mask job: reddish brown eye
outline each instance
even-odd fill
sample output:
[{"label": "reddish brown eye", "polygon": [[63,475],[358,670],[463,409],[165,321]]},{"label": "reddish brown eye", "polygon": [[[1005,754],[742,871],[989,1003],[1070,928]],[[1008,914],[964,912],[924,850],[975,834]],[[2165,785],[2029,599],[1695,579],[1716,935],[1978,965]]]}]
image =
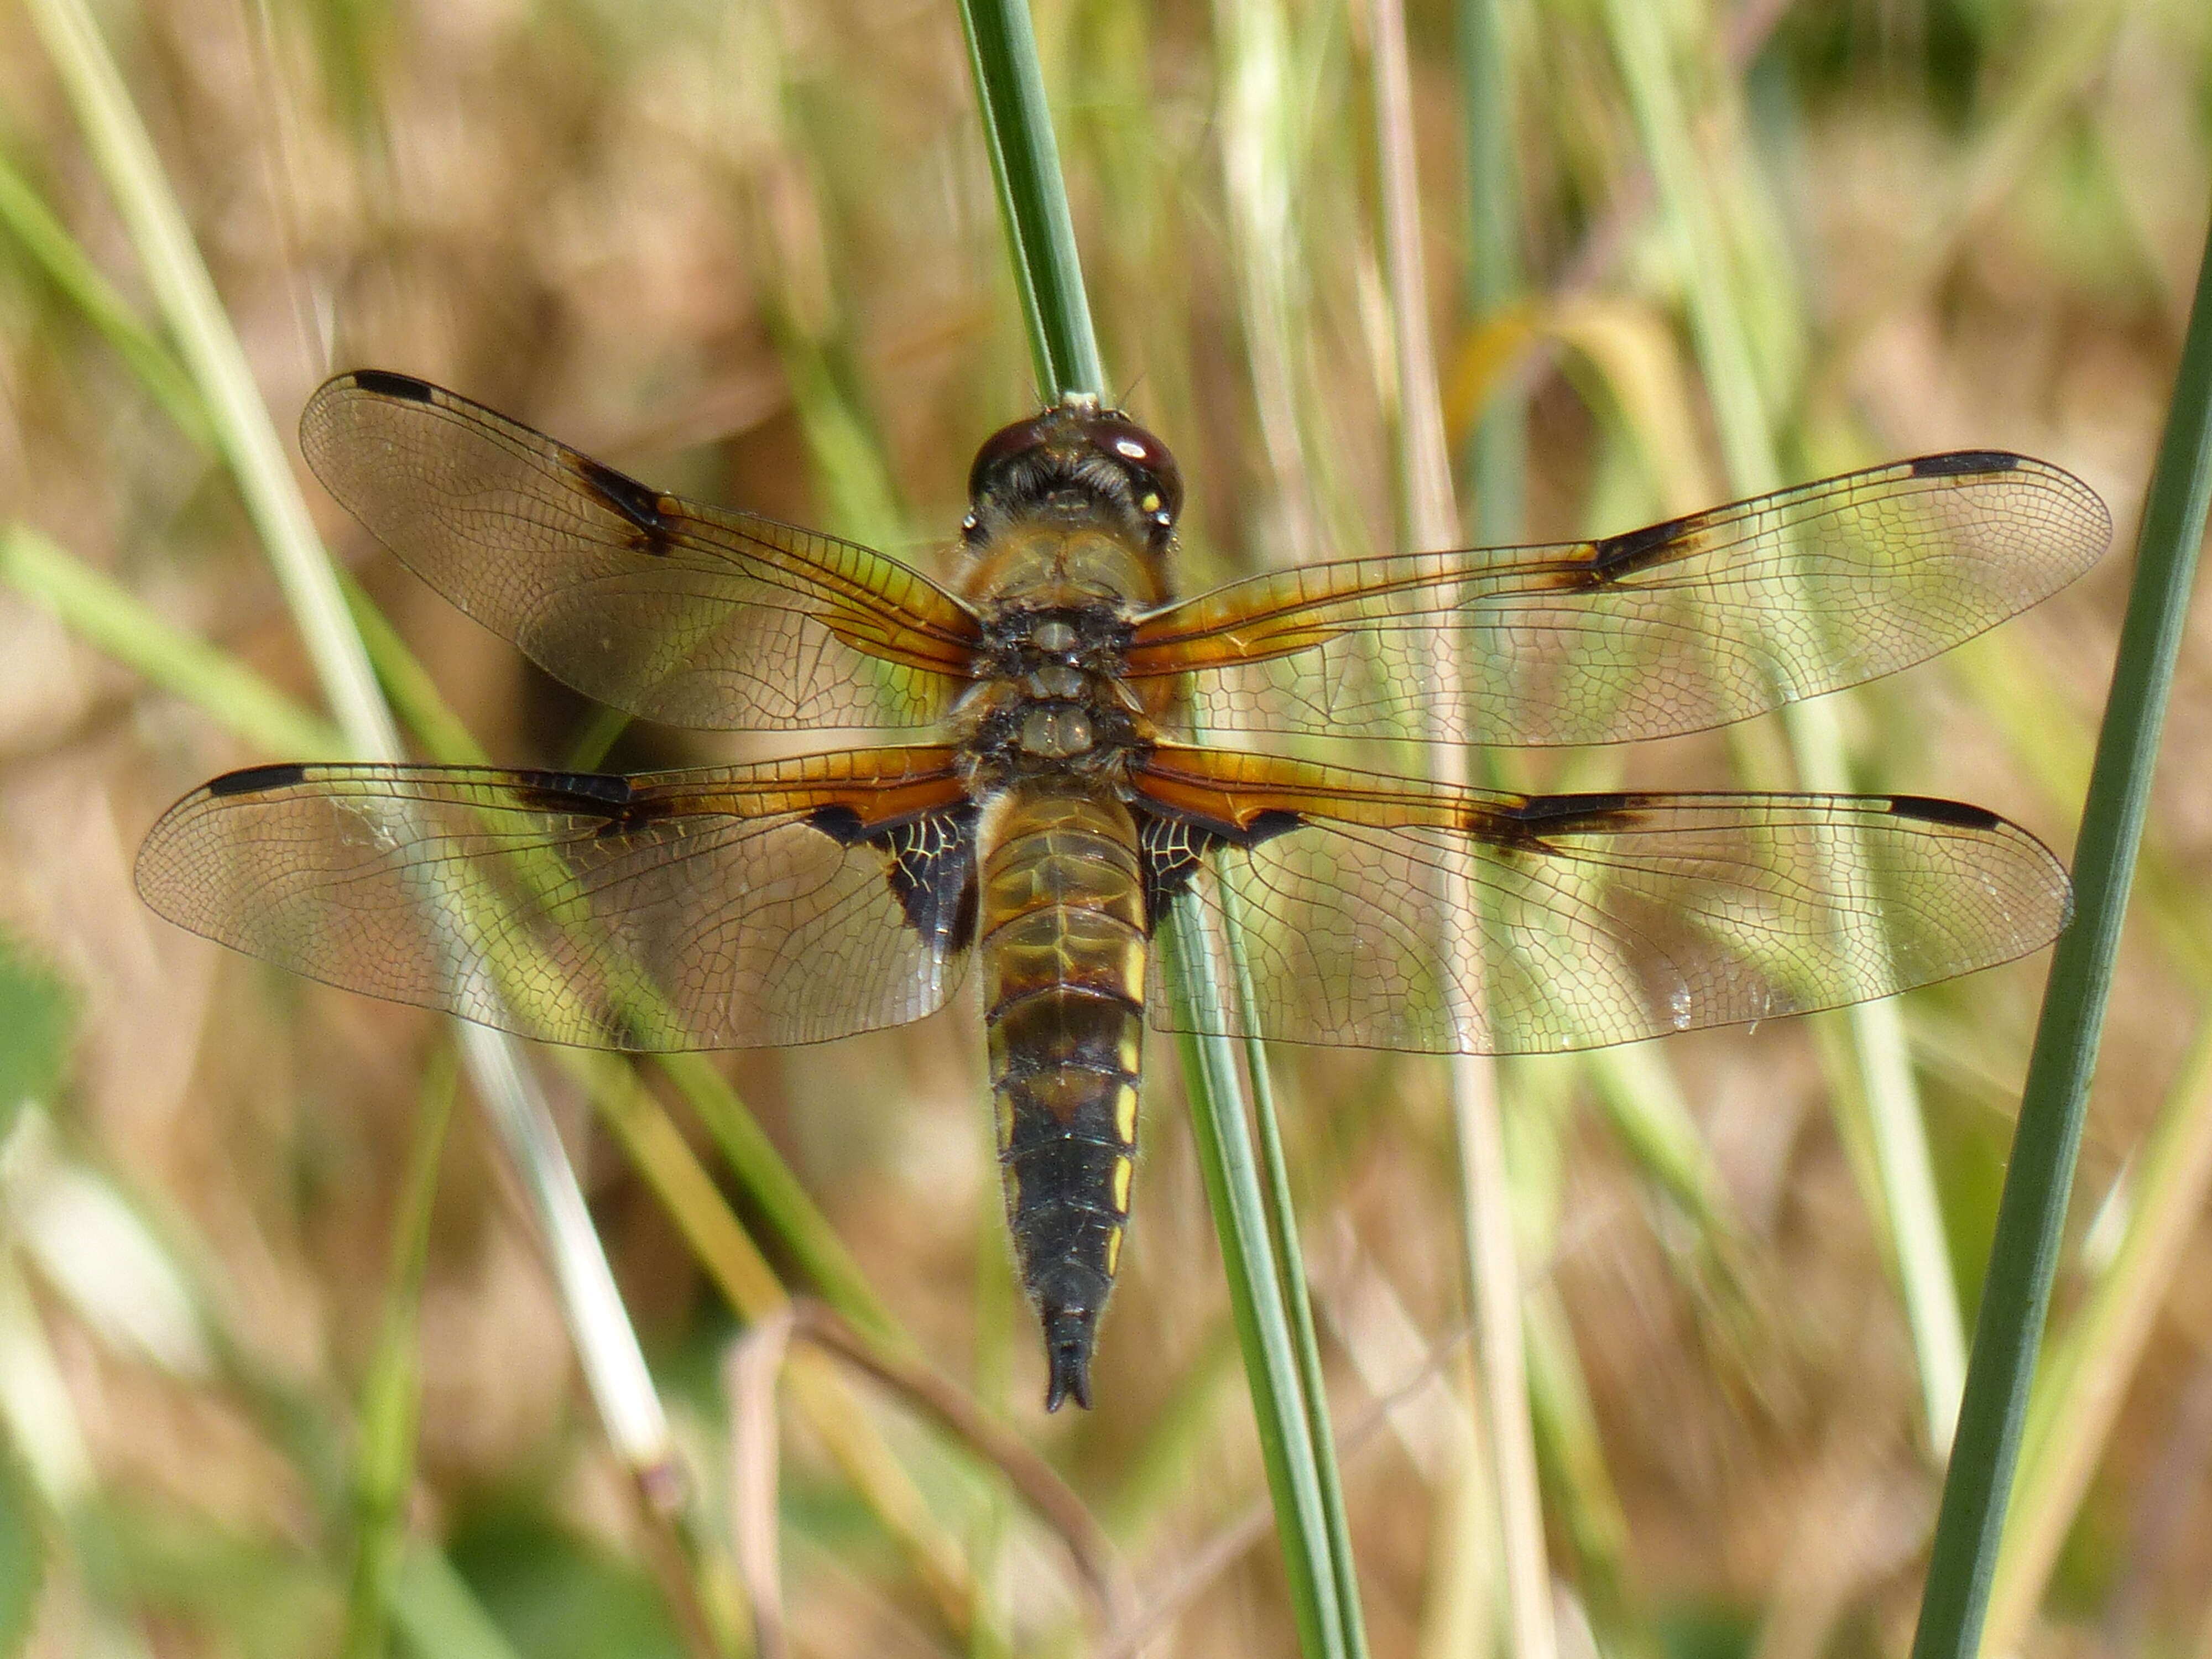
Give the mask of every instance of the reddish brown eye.
[{"label": "reddish brown eye", "polygon": [[1167,447],[1152,433],[1120,416],[1109,414],[1097,416],[1088,423],[1087,435],[1097,448],[1113,457],[1131,476],[1140,510],[1152,518],[1164,513],[1169,524],[1179,519],[1184,494],[1178,467]]},{"label": "reddish brown eye", "polygon": [[1049,411],[1004,427],[987,439],[980,447],[972,465],[969,488],[971,501],[981,496],[987,479],[1011,459],[1046,442],[1048,423],[1053,420],[1054,411]]}]

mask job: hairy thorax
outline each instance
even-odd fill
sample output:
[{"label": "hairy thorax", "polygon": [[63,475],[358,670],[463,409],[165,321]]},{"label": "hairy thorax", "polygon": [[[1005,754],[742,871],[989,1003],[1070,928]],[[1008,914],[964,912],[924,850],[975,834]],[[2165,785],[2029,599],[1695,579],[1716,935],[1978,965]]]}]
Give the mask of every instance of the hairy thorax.
[{"label": "hairy thorax", "polygon": [[1121,675],[1122,659],[1135,615],[1166,597],[1155,560],[1082,513],[1048,514],[1006,527],[976,548],[963,593],[984,617],[986,670],[955,710],[951,722],[979,794],[1029,781],[1057,777],[1086,789],[1119,793],[1125,785],[1130,757],[1155,740],[1166,708],[1162,693],[1141,696]]}]

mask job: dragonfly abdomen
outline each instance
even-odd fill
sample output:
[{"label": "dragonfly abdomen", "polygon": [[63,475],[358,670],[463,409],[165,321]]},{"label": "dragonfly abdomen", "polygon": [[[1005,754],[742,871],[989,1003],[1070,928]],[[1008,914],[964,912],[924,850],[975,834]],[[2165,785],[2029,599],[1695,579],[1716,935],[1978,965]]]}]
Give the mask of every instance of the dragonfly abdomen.
[{"label": "dragonfly abdomen", "polygon": [[1044,780],[1015,786],[985,814],[978,929],[998,1141],[1010,1224],[1024,1285],[1042,1316],[1049,1369],[1048,1409],[1070,1397],[1089,1405],[1089,1364],[1097,1322],[1117,1269],[1133,1168],[1147,939],[1137,830],[1130,811],[1118,800]]}]

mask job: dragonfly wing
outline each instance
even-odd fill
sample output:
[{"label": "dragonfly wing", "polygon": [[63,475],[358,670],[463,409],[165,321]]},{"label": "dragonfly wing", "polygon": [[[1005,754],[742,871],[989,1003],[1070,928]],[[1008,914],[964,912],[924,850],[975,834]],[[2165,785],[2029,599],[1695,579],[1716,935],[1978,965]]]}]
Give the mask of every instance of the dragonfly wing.
[{"label": "dragonfly wing", "polygon": [[910,1021],[937,1009],[956,985],[972,915],[973,815],[946,749],[920,747],[844,752],[765,765],[621,777],[480,769],[349,765],[267,766],[227,775],[184,798],[155,826],[138,859],[138,884],[151,908],[185,927],[318,980],[556,1042],[650,1051],[803,1043]]},{"label": "dragonfly wing", "polygon": [[325,488],[400,559],[465,612],[514,642],[549,672],[595,699],[656,721],[714,728],[916,727],[934,722],[970,674],[979,625],[969,608],[906,565],[855,544],[656,492],[558,442],[447,391],[404,375],[366,370],[336,377],[316,392],[301,416],[301,447]]},{"label": "dragonfly wing", "polygon": [[[1146,834],[1156,892],[1177,892],[1223,955],[1231,927],[1241,933],[1251,994],[1194,1023],[1225,1034],[1423,1052],[1539,1053],[1583,1048],[1859,1002],[1978,969],[2032,951],[2053,938],[2067,915],[2070,893],[2063,868],[2027,832],[1979,808],[1918,798],[1782,794],[1617,794],[1528,797],[1432,785],[1248,754],[1163,748],[1139,779],[1152,815]],[[1166,999],[1154,998],[1155,1020],[1174,1027]]]},{"label": "dragonfly wing", "polygon": [[[1376,737],[1433,733],[1449,741],[1522,746],[1611,743],[1705,729],[1888,673],[1933,656],[2036,604],[2089,568],[2109,542],[2110,518],[2094,492],[2060,469],[2014,454],[1974,452],[1928,457],[1821,481],[1601,540],[1552,546],[1415,555],[1304,568],[1255,577],[1167,606],[1139,620],[1127,653],[1132,675],[1188,674],[1192,713],[1206,729]],[[1449,676],[1443,651],[1456,640]]]}]

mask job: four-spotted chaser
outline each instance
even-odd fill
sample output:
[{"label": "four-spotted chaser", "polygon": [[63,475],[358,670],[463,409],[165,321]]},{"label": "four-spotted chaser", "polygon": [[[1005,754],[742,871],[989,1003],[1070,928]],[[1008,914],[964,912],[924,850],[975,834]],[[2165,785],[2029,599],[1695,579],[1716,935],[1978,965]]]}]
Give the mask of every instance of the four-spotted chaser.
[{"label": "four-spotted chaser", "polygon": [[1068,403],[1006,428],[981,445],[947,584],[853,543],[665,494],[421,380],[366,370],[332,379],[304,412],[302,447],[321,481],[412,571],[573,688],[646,720],[696,728],[927,730],[920,742],[629,776],[414,765],[273,764],[228,774],[184,799],[154,828],[137,864],[144,897],[181,926],[321,981],[560,1042],[645,1051],[806,1043],[914,1020],[941,1006],[977,959],[1006,1201],[1021,1272],[1045,1327],[1048,1407],[1090,1402],[1089,1360],[1129,1214],[1143,1020],[1174,1026],[1146,965],[1162,915],[1242,936],[1239,985],[1194,1017],[1230,1036],[1431,1052],[1557,1052],[1844,1005],[1978,969],[2044,945],[2068,915],[2066,873],[2027,833],[1981,808],[1923,797],[1765,793],[1516,795],[1197,744],[1197,732],[1534,746],[1607,744],[1712,727],[1915,664],[2033,605],[2100,556],[2110,526],[2099,498],[2063,471],[2005,453],[1946,453],[1867,470],[1594,542],[1373,558],[1277,571],[1178,599],[1172,568],[1183,489],[1168,448],[1119,411]]}]

